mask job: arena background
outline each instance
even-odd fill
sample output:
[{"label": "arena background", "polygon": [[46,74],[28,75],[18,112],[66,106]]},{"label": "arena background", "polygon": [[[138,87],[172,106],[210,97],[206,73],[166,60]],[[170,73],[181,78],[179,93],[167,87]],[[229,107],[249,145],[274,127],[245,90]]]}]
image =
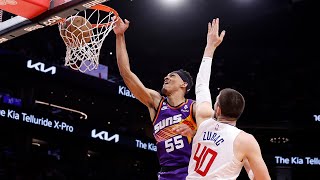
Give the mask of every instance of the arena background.
[{"label": "arena background", "polygon": [[[216,52],[210,87],[212,96],[216,96],[221,88],[230,87],[239,90],[246,99],[246,109],[237,126],[254,135],[260,144],[263,155],[273,179],[319,179],[320,153],[318,134],[320,129],[319,86],[319,65],[316,41],[318,34],[316,29],[315,6],[314,2],[303,0],[264,0],[260,1],[248,0],[235,0],[215,1],[211,0],[183,1],[179,4],[165,4],[166,1],[145,0],[117,1],[113,0],[103,4],[115,8],[122,18],[127,18],[131,23],[126,35],[127,45],[132,69],[146,86],[159,91],[165,75],[170,71],[182,68],[190,71],[192,76],[196,77],[206,40],[207,23],[216,17],[220,17],[220,29],[225,29],[227,33],[223,43]],[[36,30],[0,44],[0,179],[45,179],[49,177],[57,179],[156,179],[159,166],[154,147],[155,143],[152,134],[152,127],[147,109],[133,97],[124,84],[117,68],[115,54],[115,37],[112,31],[104,41],[100,56],[101,70],[96,76],[82,73],[64,67],[65,46],[59,34],[57,25]],[[34,64],[41,62],[46,68],[55,67],[56,73],[44,73],[28,67],[28,63]],[[3,21],[15,16],[3,11]],[[43,118],[44,123],[40,125],[31,118]],[[195,99],[193,89],[186,97]],[[243,171],[238,179],[248,179]],[[66,108],[80,111],[74,113]]]}]

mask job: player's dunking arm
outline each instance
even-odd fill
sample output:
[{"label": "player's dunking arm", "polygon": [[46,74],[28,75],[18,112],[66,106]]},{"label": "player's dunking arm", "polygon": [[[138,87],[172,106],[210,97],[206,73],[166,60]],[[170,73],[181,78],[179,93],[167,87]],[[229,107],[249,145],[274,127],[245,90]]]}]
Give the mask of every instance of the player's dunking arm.
[{"label": "player's dunking arm", "polygon": [[161,99],[161,95],[156,91],[146,88],[143,84],[139,79],[130,69],[129,59],[126,47],[125,38],[124,33],[129,26],[129,21],[125,20],[123,22],[121,18],[119,18],[114,29],[114,31],[116,35],[116,50],[117,62],[120,73],[126,85],[137,99],[141,102],[148,107],[150,113],[151,119],[153,118],[156,112],[154,111],[159,107],[157,107]]},{"label": "player's dunking arm", "polygon": [[197,126],[199,127],[201,123],[205,120],[210,118],[213,117],[214,112],[212,108],[212,103],[210,91],[209,86],[210,77],[211,73],[211,67],[213,55],[216,49],[220,44],[223,40],[224,34],[225,36],[225,31],[222,31],[220,35],[219,34],[219,19],[217,18],[218,19],[213,19],[212,23],[208,23],[207,44],[205,48],[203,58],[197,75],[196,84],[196,116]]}]

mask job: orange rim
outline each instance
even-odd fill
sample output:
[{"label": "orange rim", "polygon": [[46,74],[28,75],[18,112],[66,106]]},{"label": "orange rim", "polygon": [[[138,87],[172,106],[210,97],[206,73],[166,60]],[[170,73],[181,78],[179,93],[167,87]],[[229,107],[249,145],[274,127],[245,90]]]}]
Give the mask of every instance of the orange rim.
[{"label": "orange rim", "polygon": [[[111,12],[116,16],[117,19],[119,16],[117,12],[117,11],[110,7],[100,4],[97,5],[93,6],[90,8],[88,9],[91,9],[103,11],[108,12],[108,13]],[[110,23],[98,24],[99,25],[95,24],[92,24],[92,27],[96,27],[100,28],[106,26],[108,26],[112,23],[108,22]],[[62,22],[62,23],[66,21],[66,18],[62,18],[61,20],[57,21],[57,23]]]},{"label": "orange rim", "polygon": [[[93,6],[90,9],[98,10],[108,12],[112,12],[116,17],[117,19],[119,16],[117,12],[117,11],[112,8],[111,7],[100,4],[97,5]],[[112,23],[108,22],[110,23],[98,24],[100,25],[94,24],[92,24],[93,27],[97,27],[98,25],[98,28],[105,26],[108,26]]]}]

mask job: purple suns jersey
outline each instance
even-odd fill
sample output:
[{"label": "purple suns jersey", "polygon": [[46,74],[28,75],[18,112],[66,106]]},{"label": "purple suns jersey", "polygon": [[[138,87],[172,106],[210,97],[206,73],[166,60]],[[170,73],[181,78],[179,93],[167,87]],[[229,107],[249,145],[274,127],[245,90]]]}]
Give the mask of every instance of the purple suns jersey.
[{"label": "purple suns jersey", "polygon": [[161,166],[188,166],[191,153],[192,143],[191,144],[192,137],[187,137],[176,133],[171,129],[181,122],[190,126],[193,130],[196,129],[196,124],[192,116],[192,105],[194,101],[188,98],[185,103],[182,104],[177,107],[172,107],[167,103],[166,98],[162,98],[159,105],[155,118],[153,122],[154,129],[153,134],[157,142],[157,152],[159,160]]}]

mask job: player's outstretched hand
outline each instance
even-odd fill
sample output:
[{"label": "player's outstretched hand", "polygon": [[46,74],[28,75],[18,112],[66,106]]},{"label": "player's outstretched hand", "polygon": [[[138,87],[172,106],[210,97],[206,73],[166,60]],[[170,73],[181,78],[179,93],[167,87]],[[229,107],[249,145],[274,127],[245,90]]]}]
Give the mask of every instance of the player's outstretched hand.
[{"label": "player's outstretched hand", "polygon": [[116,35],[119,35],[124,34],[127,29],[128,29],[129,25],[130,22],[126,19],[124,19],[124,22],[119,16],[115,23],[115,28],[114,26],[113,30]]}]

